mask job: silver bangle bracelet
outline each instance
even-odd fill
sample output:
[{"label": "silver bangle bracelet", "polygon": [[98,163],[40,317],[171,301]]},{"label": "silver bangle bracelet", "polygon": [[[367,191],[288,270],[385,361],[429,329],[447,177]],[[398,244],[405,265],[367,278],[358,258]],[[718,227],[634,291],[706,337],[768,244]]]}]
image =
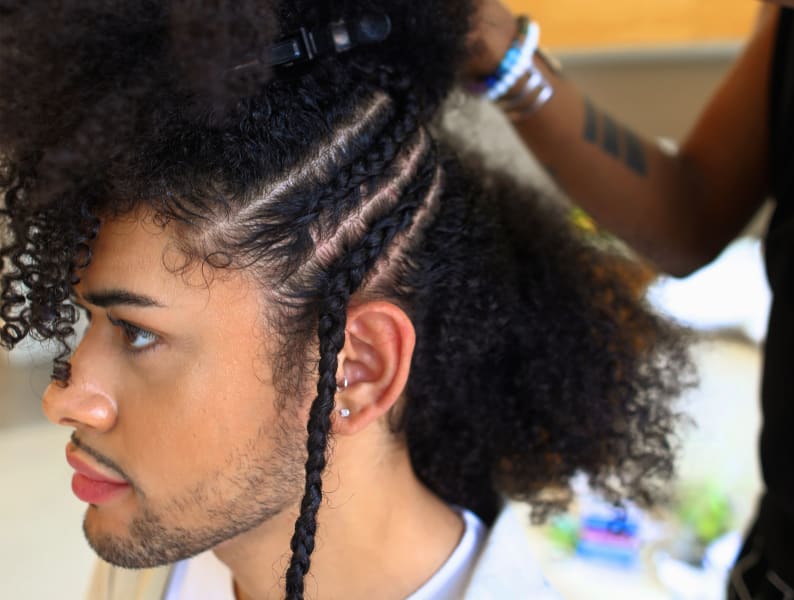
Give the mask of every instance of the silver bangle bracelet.
[{"label": "silver bangle bracelet", "polygon": [[503,98],[497,103],[504,112],[512,119],[520,119],[525,118],[535,113],[548,103],[554,97],[554,88],[545,75],[538,67],[535,61],[536,56],[553,73],[559,73],[559,64],[538,49],[522,75],[526,77],[526,82],[518,93]]}]

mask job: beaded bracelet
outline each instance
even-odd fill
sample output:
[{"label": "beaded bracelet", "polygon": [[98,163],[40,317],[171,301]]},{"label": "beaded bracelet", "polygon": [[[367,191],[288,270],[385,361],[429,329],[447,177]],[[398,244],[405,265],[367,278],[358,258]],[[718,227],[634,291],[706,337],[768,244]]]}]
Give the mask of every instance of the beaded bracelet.
[{"label": "beaded bracelet", "polygon": [[[518,92],[502,98],[496,103],[512,121],[520,120],[533,114],[545,105],[554,96],[554,89],[544,75],[537,67],[534,62],[526,72],[527,77],[526,82]],[[559,73],[559,67],[557,63],[545,55],[539,48],[535,54],[552,73]]]},{"label": "beaded bracelet", "polygon": [[[524,15],[517,18],[518,33],[495,73],[481,81],[478,86],[471,87],[471,91],[498,103],[501,108],[512,118],[522,118],[535,112],[548,102],[554,94],[553,88],[542,72],[535,64],[535,58],[539,57],[554,73],[560,68],[545,56],[539,48],[540,27]],[[526,75],[527,79],[519,92],[508,97],[505,95]],[[526,105],[531,98],[531,103]]]},{"label": "beaded bracelet", "polygon": [[486,89],[484,96],[490,100],[497,100],[506,94],[526,72],[532,64],[533,56],[538,47],[540,31],[539,26],[534,22],[529,20],[525,15],[519,18],[519,29],[520,33],[507,52],[496,73],[485,80]]},{"label": "beaded bracelet", "polygon": [[522,48],[529,34],[530,20],[526,15],[522,15],[516,18],[516,26],[517,32],[515,37],[497,69],[495,73],[486,78],[486,86],[491,87],[497,83],[499,79],[509,72],[513,68],[520,57],[522,52]]}]

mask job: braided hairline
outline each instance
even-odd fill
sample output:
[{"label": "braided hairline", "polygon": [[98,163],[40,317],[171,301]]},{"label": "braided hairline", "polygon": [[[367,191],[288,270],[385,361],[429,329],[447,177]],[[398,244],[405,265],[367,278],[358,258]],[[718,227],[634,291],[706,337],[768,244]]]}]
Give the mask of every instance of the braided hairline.
[{"label": "braided hairline", "polygon": [[[396,157],[392,167],[393,175],[372,191],[364,190],[364,197],[353,212],[348,214],[345,220],[329,238],[322,240],[320,231],[311,232],[314,250],[311,256],[286,280],[272,281],[262,290],[266,298],[277,310],[270,324],[277,328],[280,323],[296,322],[295,318],[303,309],[301,298],[315,295],[313,282],[344,254],[345,249],[354,246],[367,232],[367,228],[381,217],[390,213],[400,202],[403,194],[416,175],[432,147],[429,133],[420,128],[407,148]],[[282,394],[294,393],[296,389],[284,388]],[[283,375],[287,375],[288,369],[279,369]]]},{"label": "braided hairline", "polygon": [[[295,245],[295,239],[284,233],[297,223],[308,228],[319,238],[324,230],[337,228],[339,216],[331,219],[327,213],[339,213],[341,202],[330,202],[325,199],[344,165],[350,165],[370,151],[369,147],[356,147],[356,141],[363,137],[380,133],[394,113],[394,100],[381,91],[376,91],[348,118],[334,127],[335,134],[315,144],[304,161],[274,181],[266,184],[258,191],[235,203],[223,202],[210,218],[201,217],[200,213],[209,207],[200,206],[198,215],[191,208],[191,201],[180,203],[178,198],[171,198],[170,202],[174,205],[174,214],[168,213],[177,223],[188,223],[187,238],[191,240],[181,248],[190,259],[202,260],[211,263],[221,257],[222,267],[234,263],[241,269],[266,264],[270,269],[287,266],[280,279],[285,280],[292,272],[293,268],[306,260],[304,248]],[[252,232],[258,232],[266,238],[272,236],[266,251],[262,247],[260,241],[247,238]],[[305,196],[304,202],[292,205],[282,200],[296,197]],[[189,227],[195,221],[201,221],[201,228]],[[231,253],[220,250],[225,248],[232,249]],[[307,235],[299,232],[298,237]]]},{"label": "braided hairline", "polygon": [[420,244],[427,226],[434,220],[439,211],[441,194],[443,190],[444,172],[443,168],[440,164],[435,167],[433,180],[425,201],[419,208],[410,227],[398,234],[393,242],[367,276],[361,290],[361,294],[377,296],[383,294],[388,290],[393,294],[396,289],[399,293],[407,295],[411,290],[403,290],[404,284],[394,276],[410,263],[410,249]]},{"label": "braided hairline", "polygon": [[[304,298],[323,296],[316,288],[316,282],[322,279],[332,264],[368,232],[368,228],[380,218],[390,213],[401,201],[403,195],[420,168],[428,166],[427,156],[434,147],[428,132],[420,128],[411,141],[395,159],[386,180],[379,182],[379,187],[363,191],[364,196],[355,211],[351,213],[330,238],[321,240],[316,232],[312,238],[314,249],[312,255],[287,279],[279,282],[269,281],[262,293],[275,309],[268,322],[274,329],[282,331],[283,338],[292,342],[284,345],[282,354],[274,356],[277,375],[276,382],[284,402],[288,396],[301,395],[307,390],[294,383],[306,380],[306,376],[316,372],[316,364],[307,351],[315,334],[313,330],[297,331],[293,329],[283,329],[285,323],[289,326],[304,322],[300,317],[306,309]],[[295,363],[294,356],[303,356],[307,358],[306,362]],[[422,205],[419,213],[424,215],[425,209]],[[377,267],[379,273],[383,267]]]},{"label": "braided hairline", "polygon": [[350,120],[337,128],[337,135],[330,140],[321,140],[305,161],[279,179],[267,184],[258,194],[259,200],[246,205],[236,216],[235,221],[244,222],[256,217],[263,205],[274,203],[294,193],[297,189],[306,185],[306,181],[327,179],[325,174],[335,165],[340,163],[354,141],[359,138],[365,131],[382,122],[393,109],[393,100],[381,90],[374,94],[369,102],[361,106],[359,110],[350,115]]},{"label": "braided hairline", "polygon": [[422,159],[426,157],[431,146],[426,130],[419,128],[410,146],[401,160],[397,160],[394,169],[397,175],[386,181],[381,187],[366,195],[355,211],[351,214],[347,218],[330,238],[323,240],[316,233],[314,238],[315,250],[313,257],[296,272],[297,280],[302,281],[308,273],[327,269],[342,253],[344,248],[352,246],[367,233],[367,227],[381,216],[390,213],[400,201],[407,187],[415,177]]},{"label": "braided hairline", "polygon": [[[324,241],[313,237],[314,252],[289,279],[279,282],[270,281],[264,292],[275,310],[269,321],[270,326],[281,331],[282,338],[291,342],[282,346],[282,352],[274,357],[274,366],[279,375],[275,378],[283,403],[289,396],[302,395],[309,390],[296,383],[307,380],[308,374],[317,373],[314,352],[307,352],[316,338],[314,330],[306,329],[295,330],[293,325],[305,322],[301,317],[307,309],[305,298],[321,298],[325,295],[317,288],[318,282],[322,281],[331,265],[360,239],[378,219],[394,210],[421,165],[426,165],[426,158],[432,146],[427,132],[422,130],[417,132],[411,144],[396,158],[390,175],[374,192],[366,193],[355,212],[351,214],[330,238]],[[295,362],[295,356],[302,356],[306,359]]]}]

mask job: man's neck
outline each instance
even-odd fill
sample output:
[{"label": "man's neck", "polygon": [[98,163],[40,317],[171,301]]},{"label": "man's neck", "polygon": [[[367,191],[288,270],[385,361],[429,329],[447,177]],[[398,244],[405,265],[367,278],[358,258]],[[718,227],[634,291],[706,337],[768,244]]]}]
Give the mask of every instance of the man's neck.
[{"label": "man's neck", "polygon": [[[464,527],[460,516],[420,483],[413,472],[406,451],[396,451],[378,461],[373,461],[372,468],[349,467],[343,456],[328,469],[324,478],[325,500],[318,515],[318,532],[309,575],[305,579],[306,597],[339,597],[354,600],[358,598],[404,598],[419,589],[443,564],[452,553],[460,540]],[[289,560],[289,543],[297,514],[297,509],[284,513],[255,529],[216,547],[215,553],[232,571],[239,600],[262,600],[284,597],[284,576]]]}]

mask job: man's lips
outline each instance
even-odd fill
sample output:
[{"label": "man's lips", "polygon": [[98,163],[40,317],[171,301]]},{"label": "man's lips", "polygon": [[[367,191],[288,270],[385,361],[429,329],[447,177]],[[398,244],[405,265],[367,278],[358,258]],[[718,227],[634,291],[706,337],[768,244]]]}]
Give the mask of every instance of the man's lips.
[{"label": "man's lips", "polygon": [[89,465],[87,461],[77,456],[79,451],[75,445],[70,442],[66,448],[66,459],[69,465],[78,473],[88,479],[99,482],[125,486],[130,484],[121,477],[108,475],[101,473],[99,469]]},{"label": "man's lips", "polygon": [[81,500],[95,506],[109,502],[125,494],[131,487],[129,483],[122,478],[101,473],[100,468],[95,467],[77,455],[80,451],[74,443],[68,443],[66,450],[66,458],[68,463],[76,471],[72,479],[72,489],[75,495]]}]

